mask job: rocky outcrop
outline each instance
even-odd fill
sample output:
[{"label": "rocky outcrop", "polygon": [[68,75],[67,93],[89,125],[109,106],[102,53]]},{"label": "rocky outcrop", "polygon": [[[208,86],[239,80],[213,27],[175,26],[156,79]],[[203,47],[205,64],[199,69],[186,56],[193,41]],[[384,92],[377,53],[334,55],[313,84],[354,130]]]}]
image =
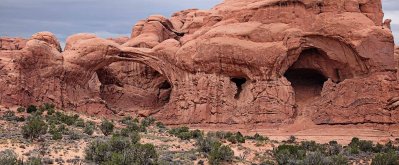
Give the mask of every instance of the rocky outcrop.
[{"label": "rocky outcrop", "polygon": [[54,36],[48,33],[38,33],[26,42],[26,46],[16,47],[17,39],[3,38],[9,46],[1,46],[0,77],[1,104],[9,106],[46,102],[53,102],[63,108],[94,114],[110,114],[147,116],[151,115],[168,124],[222,124],[240,126],[263,126],[286,125],[293,123],[300,117],[319,125],[352,124],[398,124],[399,119],[397,100],[399,89],[396,73],[398,64],[394,59],[394,40],[387,23],[383,23],[383,15],[380,0],[323,1],[315,0],[299,0],[295,1],[275,0],[227,0],[210,10],[186,10],[173,14],[171,18],[155,15],[139,22],[133,27],[131,38],[101,39],[92,34],[79,34],[68,37],[64,52],[61,52]]}]

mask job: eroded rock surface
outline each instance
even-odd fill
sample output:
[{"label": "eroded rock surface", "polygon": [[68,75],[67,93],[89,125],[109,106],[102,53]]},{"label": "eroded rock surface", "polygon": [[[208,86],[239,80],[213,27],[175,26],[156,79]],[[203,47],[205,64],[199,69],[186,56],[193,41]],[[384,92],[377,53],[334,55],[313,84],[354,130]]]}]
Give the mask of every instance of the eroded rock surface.
[{"label": "eroded rock surface", "polygon": [[287,1],[283,0],[226,0],[210,10],[199,10],[193,9],[177,12],[170,18],[154,15],[134,25],[130,38],[101,39],[92,34],[79,34],[69,37],[62,53],[56,38],[51,33],[43,32],[35,34],[28,40],[9,38],[0,38],[0,103],[7,106],[26,105],[33,103],[52,102],[63,108],[94,114],[108,114],[152,116],[168,124],[219,124],[249,126],[259,125],[263,126],[284,125],[293,123],[300,117],[319,125],[352,124],[398,124],[399,114],[398,98],[399,88],[397,77],[398,61],[394,54],[395,49],[393,37],[388,21],[383,22],[383,14],[380,0],[353,0],[349,1],[331,0],[326,1],[312,0]]}]

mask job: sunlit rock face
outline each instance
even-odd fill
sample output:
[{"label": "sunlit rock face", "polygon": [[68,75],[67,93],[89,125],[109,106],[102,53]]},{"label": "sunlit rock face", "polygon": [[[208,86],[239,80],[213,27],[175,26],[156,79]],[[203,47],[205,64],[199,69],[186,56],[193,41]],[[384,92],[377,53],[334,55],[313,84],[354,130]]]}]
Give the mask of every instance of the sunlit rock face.
[{"label": "sunlit rock face", "polygon": [[8,107],[52,102],[61,108],[98,115],[127,115],[152,116],[167,124],[227,125],[233,127],[270,126],[292,124],[300,117],[319,125],[352,124],[395,124],[399,122],[399,87],[397,79],[398,62],[394,55],[395,47],[388,20],[383,23],[383,14],[380,0],[353,0],[349,1],[333,0],[299,0],[295,1],[279,0],[227,0],[209,10],[186,10],[175,13],[169,18],[158,15],[150,16],[134,25],[130,38],[101,39],[92,34],[77,34],[69,37],[63,52],[55,36],[48,32],[41,32],[33,35],[31,39],[11,38],[0,38],[0,103]]}]

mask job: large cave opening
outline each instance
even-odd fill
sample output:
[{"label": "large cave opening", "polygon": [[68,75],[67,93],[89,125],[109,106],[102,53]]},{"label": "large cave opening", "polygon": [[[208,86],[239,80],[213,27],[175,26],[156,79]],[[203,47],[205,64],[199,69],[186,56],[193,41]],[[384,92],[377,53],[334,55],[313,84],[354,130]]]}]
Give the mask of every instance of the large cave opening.
[{"label": "large cave opening", "polygon": [[[297,104],[300,105],[308,103],[317,97],[321,95],[324,83],[331,77],[338,77],[332,74],[337,74],[334,64],[325,54],[324,52],[315,48],[305,49],[307,50],[302,51],[296,62],[285,72],[284,76],[290,81],[295,93],[295,99]],[[327,73],[329,75],[324,75]]]},{"label": "large cave opening", "polygon": [[324,83],[327,79],[325,76],[318,71],[313,69],[301,68],[297,69],[290,69],[285,73],[285,77],[290,81],[293,88],[294,88],[296,100],[297,103],[304,103],[318,96],[320,96]]},{"label": "large cave opening", "polygon": [[100,89],[99,93],[101,98],[106,102],[108,106],[114,109],[120,109],[132,112],[138,110],[153,109],[157,109],[166,105],[170,100],[172,92],[172,85],[166,77],[154,69],[146,65],[142,64],[127,62],[116,62],[106,67],[101,69],[96,72]]}]

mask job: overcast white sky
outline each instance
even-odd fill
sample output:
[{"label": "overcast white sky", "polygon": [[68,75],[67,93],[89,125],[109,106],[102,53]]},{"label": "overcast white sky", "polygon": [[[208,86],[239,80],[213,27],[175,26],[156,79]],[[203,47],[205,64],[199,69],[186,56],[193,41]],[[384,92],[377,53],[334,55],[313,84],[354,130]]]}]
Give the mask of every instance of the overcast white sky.
[{"label": "overcast white sky", "polygon": [[[138,20],[143,19],[152,14],[161,14],[166,16],[170,16],[174,12],[184,9],[192,8],[209,9],[223,0],[116,0],[112,1],[108,0],[0,0],[0,36],[13,36],[30,37],[33,33],[41,31],[49,31],[54,33],[63,42],[69,35],[82,32],[96,33],[99,37],[112,37],[124,35],[130,35],[131,28]],[[395,35],[396,43],[399,43],[399,0],[383,0],[385,16],[392,19],[392,29]]]}]

